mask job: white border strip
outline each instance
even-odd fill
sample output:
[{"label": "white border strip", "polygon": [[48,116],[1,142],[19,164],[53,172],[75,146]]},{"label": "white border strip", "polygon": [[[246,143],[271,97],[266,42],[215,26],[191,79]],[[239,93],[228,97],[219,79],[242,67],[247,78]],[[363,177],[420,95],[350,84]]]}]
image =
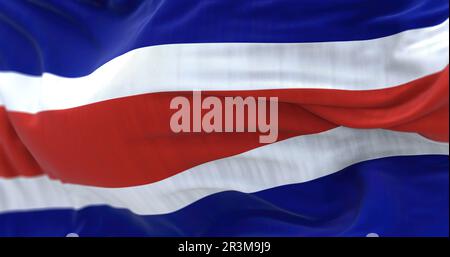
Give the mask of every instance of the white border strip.
[{"label": "white border strip", "polygon": [[310,181],[333,173],[351,165],[362,161],[390,156],[433,154],[449,154],[448,144],[434,142],[412,133],[405,133],[382,130],[360,130],[340,127],[320,134],[301,136],[261,147],[238,155],[206,163],[161,181],[146,185],[122,188],[105,188],[67,184],[49,179],[45,176],[29,178],[0,179],[0,212],[50,208],[81,208],[92,205],[108,205],[120,208],[126,208],[138,214],[147,215],[173,212],[204,197],[221,191],[234,190],[245,192],[253,192],[288,184]]},{"label": "white border strip", "polygon": [[397,86],[440,71],[448,65],[448,20],[437,26],[406,31],[398,34],[374,40],[311,43],[221,43],[164,45],[141,48],[131,51],[108,62],[89,75],[77,78],[67,78],[45,73],[41,78],[12,72],[0,72],[0,101],[10,110],[30,113],[76,107],[105,100],[147,93],[184,90],[251,90],[262,89],[307,88],[355,90],[379,89]]}]

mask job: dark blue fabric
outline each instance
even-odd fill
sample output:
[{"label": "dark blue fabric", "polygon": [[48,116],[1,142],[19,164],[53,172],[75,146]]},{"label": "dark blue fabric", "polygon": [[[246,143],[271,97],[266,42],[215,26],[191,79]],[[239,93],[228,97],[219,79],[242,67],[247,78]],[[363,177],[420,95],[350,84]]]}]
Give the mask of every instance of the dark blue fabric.
[{"label": "dark blue fabric", "polygon": [[77,211],[67,209],[59,210],[46,210],[0,214],[0,236],[64,236],[72,231],[82,236],[365,236],[370,233],[376,233],[382,236],[449,236],[449,156],[435,155],[392,157],[367,161],[353,165],[334,174],[305,183],[282,186],[250,194],[231,191],[218,193],[204,198],[182,209],[172,213],[161,215],[138,216],[125,209],[117,209],[105,206],[93,206]]},{"label": "dark blue fabric", "polygon": [[84,76],[90,73],[101,65],[115,57],[135,48],[154,45],[184,43],[229,42],[310,42],[364,40],[387,36],[406,30],[436,25],[448,18],[448,0],[276,0],[141,0],[82,0],[49,0],[11,1],[1,0],[0,5],[0,70],[15,71],[35,75],[47,72],[70,77]]}]

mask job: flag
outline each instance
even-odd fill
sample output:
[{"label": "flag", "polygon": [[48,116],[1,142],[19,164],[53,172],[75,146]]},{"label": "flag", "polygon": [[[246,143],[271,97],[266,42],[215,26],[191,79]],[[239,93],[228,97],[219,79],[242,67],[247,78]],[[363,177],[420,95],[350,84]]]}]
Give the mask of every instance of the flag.
[{"label": "flag", "polygon": [[[449,236],[449,161],[448,0],[323,0],[174,1],[162,0],[64,1],[0,1],[0,236],[367,236]],[[277,101],[276,142],[266,143],[258,139],[268,131],[252,131],[247,122],[244,131],[223,129],[173,132],[170,120],[177,111],[170,105],[177,96],[185,98],[190,111],[199,107],[204,123],[208,105],[205,101],[196,104],[194,92],[223,104],[229,98],[253,101],[268,108],[273,98]],[[226,109],[216,109],[219,120],[226,119]],[[245,108],[241,118],[250,121],[252,115]],[[195,118],[189,117],[189,126],[195,127]],[[242,112],[233,110],[236,117]]]}]

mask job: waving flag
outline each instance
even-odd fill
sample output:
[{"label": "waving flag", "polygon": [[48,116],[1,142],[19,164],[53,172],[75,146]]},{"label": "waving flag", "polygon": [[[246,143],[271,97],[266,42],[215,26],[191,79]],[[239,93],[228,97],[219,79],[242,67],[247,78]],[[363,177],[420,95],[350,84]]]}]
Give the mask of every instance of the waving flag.
[{"label": "waving flag", "polygon": [[[0,1],[0,236],[63,236],[76,234],[80,236],[364,236],[375,233],[380,236],[449,236],[449,161],[448,0],[322,0],[252,0],[244,1],[220,0],[42,1]],[[271,97],[277,99],[277,141],[266,145],[258,140],[262,131],[203,131],[174,133],[169,125],[175,110],[170,108],[172,99],[182,96],[195,108],[194,90],[225,103],[227,96],[262,100],[268,107]]]}]

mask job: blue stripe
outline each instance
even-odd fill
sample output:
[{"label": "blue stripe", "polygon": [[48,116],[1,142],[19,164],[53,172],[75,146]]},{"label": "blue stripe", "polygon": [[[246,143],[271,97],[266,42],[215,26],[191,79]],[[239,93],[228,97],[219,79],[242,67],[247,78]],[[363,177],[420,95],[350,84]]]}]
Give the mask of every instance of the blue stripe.
[{"label": "blue stripe", "polygon": [[72,1],[51,0],[47,1],[33,1],[0,1],[0,70],[18,71],[24,73],[36,75],[47,72],[70,77],[75,77],[87,75],[104,63],[130,50],[145,46],[180,43],[236,42],[313,42],[363,40],[387,36],[406,30],[437,25],[448,18],[448,0],[442,0],[293,0],[208,0],[204,1],[192,0],[169,1],[165,0],[140,1],[136,0]]},{"label": "blue stripe", "polygon": [[215,194],[202,199],[176,212],[162,215],[140,216],[123,209],[117,209],[104,206],[94,206],[77,211],[65,209],[1,214],[0,219],[0,236],[63,236],[74,231],[81,236],[364,236],[370,233],[376,233],[382,236],[449,236],[449,177],[448,173],[449,163],[448,156],[436,155],[425,156],[391,157],[368,161],[353,165],[337,173],[305,183],[282,186],[251,194],[230,191]]}]

